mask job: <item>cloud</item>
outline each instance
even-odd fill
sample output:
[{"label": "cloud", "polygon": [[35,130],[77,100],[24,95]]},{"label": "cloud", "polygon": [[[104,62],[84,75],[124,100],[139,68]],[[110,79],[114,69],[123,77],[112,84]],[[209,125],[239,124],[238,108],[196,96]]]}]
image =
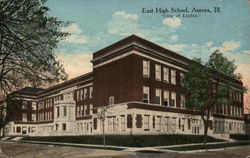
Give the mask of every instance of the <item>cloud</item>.
[{"label": "cloud", "polygon": [[[107,24],[107,29],[110,34],[118,35],[123,36],[128,36],[132,34],[135,34],[143,38],[148,39],[149,39],[154,42],[159,41],[166,39],[166,35],[168,37],[170,37],[169,34],[176,31],[176,30],[169,27],[165,27],[165,26],[160,27],[152,26],[151,28],[147,29],[146,29],[140,24],[139,20],[140,20],[138,15],[125,12],[126,11],[115,11],[117,12],[113,13],[112,18]],[[171,37],[173,38],[172,40],[176,41],[178,40],[178,36],[176,35]]]},{"label": "cloud", "polygon": [[245,50],[247,51],[243,51],[243,53],[250,54],[250,50]]},{"label": "cloud", "polygon": [[165,43],[161,45],[167,49],[171,50],[180,54],[190,59],[197,57],[201,58],[205,61],[207,61],[211,53],[212,53],[210,49],[213,43],[214,42],[208,42],[201,45],[195,43],[189,44],[173,44]]},{"label": "cloud", "polygon": [[112,34],[118,34],[124,36],[129,36],[127,35],[135,34],[139,28],[139,26],[136,21],[137,21],[138,17],[136,14],[131,14],[127,13],[124,11],[116,11],[112,16],[112,20],[108,22],[108,32]]},{"label": "cloud", "polygon": [[240,49],[240,42],[229,41],[225,41],[225,43],[224,41],[221,47],[213,47],[210,49],[214,50],[218,49],[219,50],[222,52],[233,51],[238,49],[239,47]]},{"label": "cloud", "polygon": [[138,19],[138,15],[136,14],[131,14],[127,13],[124,11],[118,11],[113,14],[113,18],[117,18],[115,17],[119,18],[122,17],[126,19],[138,20],[136,19]]},{"label": "cloud", "polygon": [[86,73],[92,71],[92,63],[89,61],[92,60],[92,54],[89,53],[79,52],[76,54],[66,54],[62,52],[58,53],[57,54],[57,58],[63,65],[67,74],[69,75],[69,78],[73,78]]},{"label": "cloud", "polygon": [[211,41],[209,42],[207,42],[206,45],[207,46],[209,47],[212,46],[213,42]]},{"label": "cloud", "polygon": [[176,17],[172,18],[166,18],[163,20],[163,24],[167,25],[174,28],[177,28],[181,26],[181,19]]},{"label": "cloud", "polygon": [[69,25],[68,26],[61,29],[62,32],[68,32],[74,34],[74,33],[79,34],[83,33],[82,32],[82,31],[76,23],[73,23]]},{"label": "cloud", "polygon": [[68,26],[61,29],[62,32],[67,32],[71,34],[67,37],[66,38],[64,41],[65,42],[70,43],[83,44],[88,42],[88,38],[87,36],[83,34],[81,28],[75,23],[73,23],[69,25]]},{"label": "cloud", "polygon": [[177,35],[172,35],[171,34],[170,39],[172,42],[177,42],[179,38],[179,36]]}]

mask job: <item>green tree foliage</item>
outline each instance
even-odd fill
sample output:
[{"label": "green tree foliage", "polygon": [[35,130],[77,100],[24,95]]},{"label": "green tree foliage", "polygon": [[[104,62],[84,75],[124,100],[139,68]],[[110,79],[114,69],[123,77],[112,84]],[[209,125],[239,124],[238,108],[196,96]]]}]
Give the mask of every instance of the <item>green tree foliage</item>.
[{"label": "green tree foliage", "polygon": [[234,62],[234,60],[231,61],[229,60],[224,56],[223,55],[219,50],[214,51],[212,54],[211,54],[207,63],[206,62],[206,66],[210,67],[210,68],[226,75],[231,77],[235,78],[237,77],[235,73],[235,71],[237,68],[237,67]]},{"label": "green tree foliage", "polygon": [[15,88],[19,88],[25,85],[37,86],[48,83],[49,84],[56,82],[60,80],[64,80],[68,77],[62,66],[55,58],[54,50],[57,46],[59,41],[65,38],[69,34],[60,31],[62,27],[66,26],[67,23],[60,21],[55,17],[51,17],[47,15],[49,9],[44,5],[45,1],[33,0],[2,0],[0,3],[0,85],[0,89],[7,93],[11,92]]},{"label": "green tree foliage", "polygon": [[200,112],[204,125],[204,142],[206,145],[207,141],[207,135],[209,120],[211,109],[211,101],[209,98],[209,93],[211,85],[211,81],[209,79],[208,69],[204,66],[203,67],[202,62],[200,58],[194,58],[192,64],[191,62],[189,66],[189,70],[186,74],[185,78],[183,82],[182,93],[186,94],[187,96],[186,103],[186,107],[190,109],[193,109]]},{"label": "green tree foliage", "polygon": [[210,80],[208,80],[208,74],[207,70],[202,64],[202,62],[200,58],[194,58],[192,63],[189,66],[189,70],[187,74],[186,72],[185,79],[184,81],[183,79],[183,88],[182,90],[188,94],[188,98],[186,102],[186,107],[192,109],[203,110],[203,107],[209,104],[208,97],[210,85]]},{"label": "green tree foliage", "polygon": [[[189,66],[189,70],[186,74],[185,79],[183,83],[182,93],[187,94],[186,104],[187,108],[196,110],[200,112],[204,125],[204,142],[206,145],[207,139],[207,133],[209,124],[210,114],[212,109],[216,104],[216,106],[227,105],[231,105],[231,101],[229,95],[237,91],[243,94],[244,88],[243,86],[241,90],[237,90],[233,88],[235,83],[232,82],[231,79],[235,79],[238,76],[234,73],[237,67],[234,63],[234,61],[230,61],[225,57],[224,57],[222,53],[218,51],[214,51],[211,55],[208,62],[204,65],[200,59],[195,58]],[[220,76],[223,74],[229,77],[229,81],[213,83],[211,79],[211,74],[215,73]]]}]

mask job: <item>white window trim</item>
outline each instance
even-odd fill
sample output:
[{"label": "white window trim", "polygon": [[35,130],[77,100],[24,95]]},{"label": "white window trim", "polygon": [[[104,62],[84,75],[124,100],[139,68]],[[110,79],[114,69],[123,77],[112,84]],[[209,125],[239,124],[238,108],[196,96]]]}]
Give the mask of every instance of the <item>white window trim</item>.
[{"label": "white window trim", "polygon": [[[150,76],[150,61],[148,60],[143,59],[143,76],[147,78],[151,77]],[[147,67],[144,67],[144,62],[148,63],[147,64]],[[147,69],[146,73],[147,71],[147,74],[144,74],[144,69]]]}]

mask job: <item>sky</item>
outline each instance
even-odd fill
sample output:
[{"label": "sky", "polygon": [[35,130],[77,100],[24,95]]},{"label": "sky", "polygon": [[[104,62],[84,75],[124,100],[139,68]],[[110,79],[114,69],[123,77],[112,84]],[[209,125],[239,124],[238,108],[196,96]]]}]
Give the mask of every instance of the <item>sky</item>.
[{"label": "sky", "polygon": [[[237,72],[242,74],[244,86],[250,87],[250,0],[125,0],[49,0],[45,3],[50,9],[49,16],[54,16],[63,21],[68,21],[71,23],[66,27],[61,30],[72,34],[61,42],[56,50],[56,55],[59,61],[61,61],[70,78],[92,71],[92,65],[90,61],[92,58],[92,53],[124,38],[132,34],[135,34],[159,45],[191,59],[195,57],[202,58],[205,63],[213,51],[218,49],[230,60],[235,60],[235,64],[238,65]],[[245,96],[245,101],[250,108],[250,91]]]}]

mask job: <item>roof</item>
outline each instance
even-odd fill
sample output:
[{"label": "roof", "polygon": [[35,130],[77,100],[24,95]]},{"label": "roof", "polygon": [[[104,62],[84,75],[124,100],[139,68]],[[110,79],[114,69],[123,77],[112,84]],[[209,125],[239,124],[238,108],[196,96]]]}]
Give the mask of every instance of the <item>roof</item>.
[{"label": "roof", "polygon": [[45,90],[41,88],[30,87],[26,87],[21,89],[18,91],[22,92],[35,93]]},{"label": "roof", "polygon": [[100,58],[106,54],[107,52],[112,51],[120,47],[124,46],[133,42],[139,43],[146,46],[150,48],[150,49],[157,50],[165,54],[165,55],[169,55],[173,57],[177,58],[188,63],[192,62],[191,60],[181,55],[163,47],[156,44],[152,42],[140,37],[136,35],[133,34],[123,39],[108,46],[93,53],[93,58],[92,62],[93,62],[98,58]]}]

